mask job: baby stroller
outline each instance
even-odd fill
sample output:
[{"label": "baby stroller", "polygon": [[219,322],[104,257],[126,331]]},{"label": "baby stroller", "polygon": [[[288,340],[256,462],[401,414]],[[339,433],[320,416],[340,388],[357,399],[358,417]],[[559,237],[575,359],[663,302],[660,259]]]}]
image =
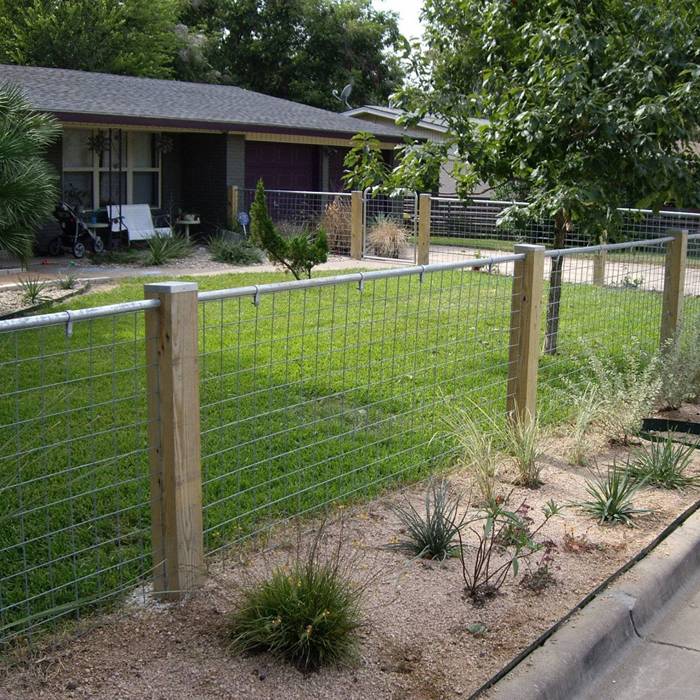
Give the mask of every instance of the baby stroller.
[{"label": "baby stroller", "polygon": [[100,253],[104,251],[104,242],[98,234],[90,230],[75,210],[63,200],[58,204],[53,213],[61,228],[61,235],[51,240],[48,246],[50,255],[59,255],[65,250],[70,250],[76,258],[82,258],[85,254],[88,244],[94,253]]}]

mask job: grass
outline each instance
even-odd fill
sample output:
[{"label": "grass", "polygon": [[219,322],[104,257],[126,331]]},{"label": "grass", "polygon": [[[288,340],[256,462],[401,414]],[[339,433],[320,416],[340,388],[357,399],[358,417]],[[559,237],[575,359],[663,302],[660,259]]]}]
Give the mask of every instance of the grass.
[{"label": "grass", "polygon": [[664,440],[652,442],[642,449],[638,450],[633,454],[633,458],[627,469],[628,474],[636,481],[642,481],[648,485],[668,489],[676,489],[680,490],[690,486],[697,486],[700,482],[697,476],[687,473],[692,461],[695,451],[694,447],[674,443],[671,436],[667,436]]},{"label": "grass", "polygon": [[[434,438],[440,427],[445,399],[460,402],[469,397],[497,415],[505,409],[511,279],[502,276],[451,272],[368,282],[361,293],[354,284],[261,297],[257,308],[249,298],[203,304],[199,318],[202,440],[206,542],[209,551],[256,534],[276,519],[310,512],[324,505],[370,498],[393,483],[419,480],[455,456],[454,447]],[[142,315],[128,315],[75,323],[71,338],[61,326],[0,335],[0,446],[0,522],[0,637],[70,611],[77,602],[105,600],[150,571],[149,475]],[[651,348],[657,343],[660,296],[652,292],[567,285],[563,289],[560,354],[542,359],[540,397],[548,423],[563,420],[568,411],[559,394],[566,378],[581,371],[581,358],[591,347],[622,362],[630,335],[637,335]],[[69,309],[141,299],[143,283],[160,279],[149,277],[71,300]],[[286,280],[285,274],[260,272],[195,278],[202,290]]]}]

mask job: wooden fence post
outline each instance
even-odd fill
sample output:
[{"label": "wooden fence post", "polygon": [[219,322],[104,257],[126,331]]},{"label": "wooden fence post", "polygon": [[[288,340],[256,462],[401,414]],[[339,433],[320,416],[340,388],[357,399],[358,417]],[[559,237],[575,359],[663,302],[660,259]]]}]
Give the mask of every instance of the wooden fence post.
[{"label": "wooden fence post", "polygon": [[228,187],[228,218],[232,230],[234,230],[236,226],[239,209],[239,190],[238,186],[232,185]]},{"label": "wooden fence post", "polygon": [[360,191],[353,191],[351,197],[351,259],[361,260],[363,256],[363,193]]},{"label": "wooden fence post", "polygon": [[147,367],[147,383],[149,418],[149,449],[151,472],[152,545],[154,570],[154,591],[171,601],[199,585],[203,576],[203,524],[201,475],[198,352],[198,317],[197,284],[189,282],[163,282],[144,285],[145,298],[160,300],[159,308],[146,311]]},{"label": "wooden fence post", "polygon": [[509,368],[507,388],[507,410],[509,418],[521,420],[536,417],[537,379],[541,340],[540,335],[544,269],[544,246],[525,244],[517,244],[514,249],[515,254],[525,254],[525,259],[514,263],[514,272],[512,294],[509,357]]},{"label": "wooden fence post", "polygon": [[607,250],[602,250],[595,254],[594,253],[593,266],[593,284],[597,286],[605,286],[605,274],[607,255]]},{"label": "wooden fence post", "polygon": [[421,194],[419,198],[419,210],[418,214],[419,218],[418,227],[417,253],[416,262],[419,265],[429,265],[430,232],[431,224],[431,194]]},{"label": "wooden fence post", "polygon": [[674,239],[667,244],[666,256],[660,338],[662,350],[669,341],[674,339],[681,322],[682,318],[685,289],[685,278],[687,262],[688,230],[679,231],[675,230],[666,233]]}]

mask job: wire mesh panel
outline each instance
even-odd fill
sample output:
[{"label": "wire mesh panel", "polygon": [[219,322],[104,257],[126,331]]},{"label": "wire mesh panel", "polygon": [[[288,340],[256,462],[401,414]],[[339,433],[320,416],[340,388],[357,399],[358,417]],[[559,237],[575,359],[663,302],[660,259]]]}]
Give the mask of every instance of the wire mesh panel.
[{"label": "wire mesh panel", "polygon": [[565,389],[566,378],[574,380],[592,354],[615,362],[622,362],[632,356],[649,357],[659,350],[665,269],[666,241],[651,244],[638,243],[607,246],[603,253],[580,249],[546,253],[543,332],[543,353],[540,363],[540,384],[544,387],[540,394],[545,401],[555,404],[563,398],[551,389]]},{"label": "wire mesh panel", "polygon": [[206,545],[211,551],[255,534],[273,523],[336,502],[370,496],[390,483],[419,478],[449,461],[453,444],[439,436],[442,416],[453,400],[464,404],[468,396],[491,414],[502,417],[505,408],[512,278],[466,268],[419,274],[417,268],[407,268],[390,278],[385,272],[366,273],[358,289],[359,274],[314,283],[322,286],[280,285],[268,294],[243,289],[244,296],[205,294],[200,316],[203,480]]},{"label": "wire mesh panel", "polygon": [[413,191],[390,196],[379,194],[370,194],[367,190],[364,195],[364,218],[363,222],[364,240],[364,257],[415,263],[418,225],[418,195]]},{"label": "wire mesh panel", "polygon": [[80,616],[86,609],[112,601],[120,593],[130,588],[151,569],[148,448],[143,314],[135,312],[75,322],[70,334],[62,324],[6,331],[0,321],[0,526],[0,643],[32,637],[38,629],[60,618]]},{"label": "wire mesh panel", "polygon": [[[319,228],[324,230],[328,238],[330,252],[339,255],[349,255],[351,236],[351,194],[346,192],[321,192],[274,190],[266,190],[267,209],[273,221],[283,234],[291,235]],[[255,196],[255,189],[240,189],[239,194],[239,207],[241,211],[249,212]]]}]

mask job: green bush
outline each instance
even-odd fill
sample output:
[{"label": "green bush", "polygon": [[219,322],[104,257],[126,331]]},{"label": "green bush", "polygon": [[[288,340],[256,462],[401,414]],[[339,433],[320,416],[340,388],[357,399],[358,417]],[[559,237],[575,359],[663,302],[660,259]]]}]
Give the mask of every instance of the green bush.
[{"label": "green bush", "polygon": [[356,632],[361,623],[360,599],[364,588],[351,580],[338,550],[326,562],[318,555],[318,536],[306,560],[297,559],[290,569],[276,568],[269,577],[244,591],[242,603],[231,618],[229,631],[233,650],[237,652],[256,651],[268,651],[280,656],[303,671],[311,671],[327,665],[338,665],[355,658],[357,646]]},{"label": "green bush", "polygon": [[164,236],[157,235],[148,240],[148,252],[143,265],[152,266],[157,266],[162,265],[173,260],[180,259],[191,255],[193,250],[190,242],[186,239],[178,235]]},{"label": "green bush", "polygon": [[665,408],[678,409],[684,401],[698,401],[700,397],[700,314],[694,321],[685,322],[674,338],[667,343],[661,352],[660,371],[661,380],[660,401]]},{"label": "green bush", "polygon": [[235,265],[241,265],[258,264],[262,262],[263,254],[259,249],[247,240],[236,240],[228,236],[224,233],[211,238],[209,242],[209,249],[212,259],[219,262]]},{"label": "green bush", "polygon": [[685,487],[698,484],[699,480],[697,476],[692,476],[686,473],[693,458],[695,447],[677,444],[668,436],[664,441],[651,443],[644,449],[636,451],[633,456],[633,460],[627,469],[628,473],[634,480],[667,489],[681,489]]}]

